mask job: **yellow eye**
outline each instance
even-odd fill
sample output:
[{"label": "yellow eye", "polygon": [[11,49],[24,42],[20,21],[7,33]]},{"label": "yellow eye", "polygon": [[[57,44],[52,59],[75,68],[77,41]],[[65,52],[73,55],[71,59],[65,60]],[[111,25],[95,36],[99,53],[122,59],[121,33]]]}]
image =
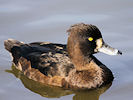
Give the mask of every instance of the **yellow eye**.
[{"label": "yellow eye", "polygon": [[93,41],[93,38],[91,37],[88,38],[89,41]]}]

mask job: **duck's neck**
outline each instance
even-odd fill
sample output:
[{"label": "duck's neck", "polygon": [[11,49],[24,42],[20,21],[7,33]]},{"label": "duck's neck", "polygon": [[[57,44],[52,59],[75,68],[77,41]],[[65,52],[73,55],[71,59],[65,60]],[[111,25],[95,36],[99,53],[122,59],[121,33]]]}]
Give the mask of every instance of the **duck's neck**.
[{"label": "duck's neck", "polygon": [[[69,56],[70,58],[75,67],[78,71],[85,70],[89,69],[91,67],[89,65],[92,59],[91,56],[93,55],[84,55],[82,51],[78,48],[74,49],[69,51],[71,51],[70,53],[68,50]],[[68,49],[73,49],[71,48],[70,48]]]}]

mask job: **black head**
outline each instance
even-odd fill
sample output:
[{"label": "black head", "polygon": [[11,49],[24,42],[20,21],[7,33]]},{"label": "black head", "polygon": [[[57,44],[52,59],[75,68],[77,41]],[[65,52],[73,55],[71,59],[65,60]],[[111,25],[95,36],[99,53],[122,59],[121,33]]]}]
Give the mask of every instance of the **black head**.
[{"label": "black head", "polygon": [[99,51],[97,49],[102,46],[102,44],[103,42],[101,33],[97,27],[93,25],[91,25],[80,23],[81,24],[76,24],[70,27],[69,31],[68,29],[69,34],[67,47],[68,51],[68,52],[70,56],[73,55],[74,51],[75,53],[78,48],[82,53],[84,55],[90,55],[95,53]]}]

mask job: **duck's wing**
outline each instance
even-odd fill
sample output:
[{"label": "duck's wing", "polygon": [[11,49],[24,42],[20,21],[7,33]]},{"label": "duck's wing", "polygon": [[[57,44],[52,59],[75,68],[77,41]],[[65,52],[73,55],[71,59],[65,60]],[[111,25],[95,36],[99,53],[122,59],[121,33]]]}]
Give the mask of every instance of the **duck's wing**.
[{"label": "duck's wing", "polygon": [[30,43],[29,46],[32,46],[30,47],[34,48],[35,51],[46,52],[53,52],[54,54],[54,52],[58,53],[67,54],[66,47],[66,45],[64,44],[51,43],[47,42],[32,42],[34,43]]},{"label": "duck's wing", "polygon": [[[72,69],[73,69],[73,65],[70,60],[67,53],[66,49],[66,45],[62,44],[51,43],[45,42],[36,42],[28,44],[20,43],[19,42],[19,41],[8,40],[8,43],[7,40],[5,44],[6,45],[9,43],[10,43],[11,46],[11,42],[13,43],[11,50],[10,49],[10,47],[8,48],[10,51],[12,53],[14,60],[12,61],[16,64],[18,63],[19,59],[19,58],[23,57],[27,59],[27,60],[31,62],[31,67],[37,69],[42,73],[48,76],[67,76],[68,72]],[[19,43],[17,45],[14,43]],[[9,46],[6,46],[4,47],[8,47]],[[14,46],[13,44],[15,44]]]},{"label": "duck's wing", "polygon": [[73,69],[73,65],[70,60],[67,53],[66,49],[66,45],[60,44],[51,43],[43,42],[33,42],[35,43],[31,43],[27,46],[30,46],[31,49],[27,55],[26,54],[22,55],[29,60],[31,61],[31,64],[33,68],[37,68],[38,69],[44,74],[48,76],[67,76],[69,71],[72,69]]},{"label": "duck's wing", "polygon": [[66,45],[53,43],[43,42],[34,42],[29,44],[25,44],[15,47],[15,45],[12,49],[12,51],[16,51],[13,49],[16,49],[20,52],[21,56],[22,56],[28,59],[29,60],[30,60],[29,55],[33,55],[40,54],[42,55],[46,53],[47,54],[53,54],[53,55],[57,53],[67,56],[68,56],[66,49]]}]

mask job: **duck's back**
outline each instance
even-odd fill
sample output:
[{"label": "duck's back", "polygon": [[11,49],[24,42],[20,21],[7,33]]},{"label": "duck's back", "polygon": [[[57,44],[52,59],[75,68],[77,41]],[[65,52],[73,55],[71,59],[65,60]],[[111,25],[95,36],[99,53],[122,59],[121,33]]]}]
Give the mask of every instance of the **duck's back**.
[{"label": "duck's back", "polygon": [[16,40],[15,40],[10,39],[5,41],[5,47],[8,51],[12,53],[13,58],[13,62],[17,65],[19,61],[20,58],[23,57],[27,59],[27,60],[31,62],[31,67],[37,69],[42,73],[47,76],[53,77],[54,76],[59,76],[66,77],[71,69],[73,69],[73,65],[70,60],[67,53],[66,49],[66,45],[61,44],[57,44],[45,42],[36,42],[28,44],[25,44]]}]

